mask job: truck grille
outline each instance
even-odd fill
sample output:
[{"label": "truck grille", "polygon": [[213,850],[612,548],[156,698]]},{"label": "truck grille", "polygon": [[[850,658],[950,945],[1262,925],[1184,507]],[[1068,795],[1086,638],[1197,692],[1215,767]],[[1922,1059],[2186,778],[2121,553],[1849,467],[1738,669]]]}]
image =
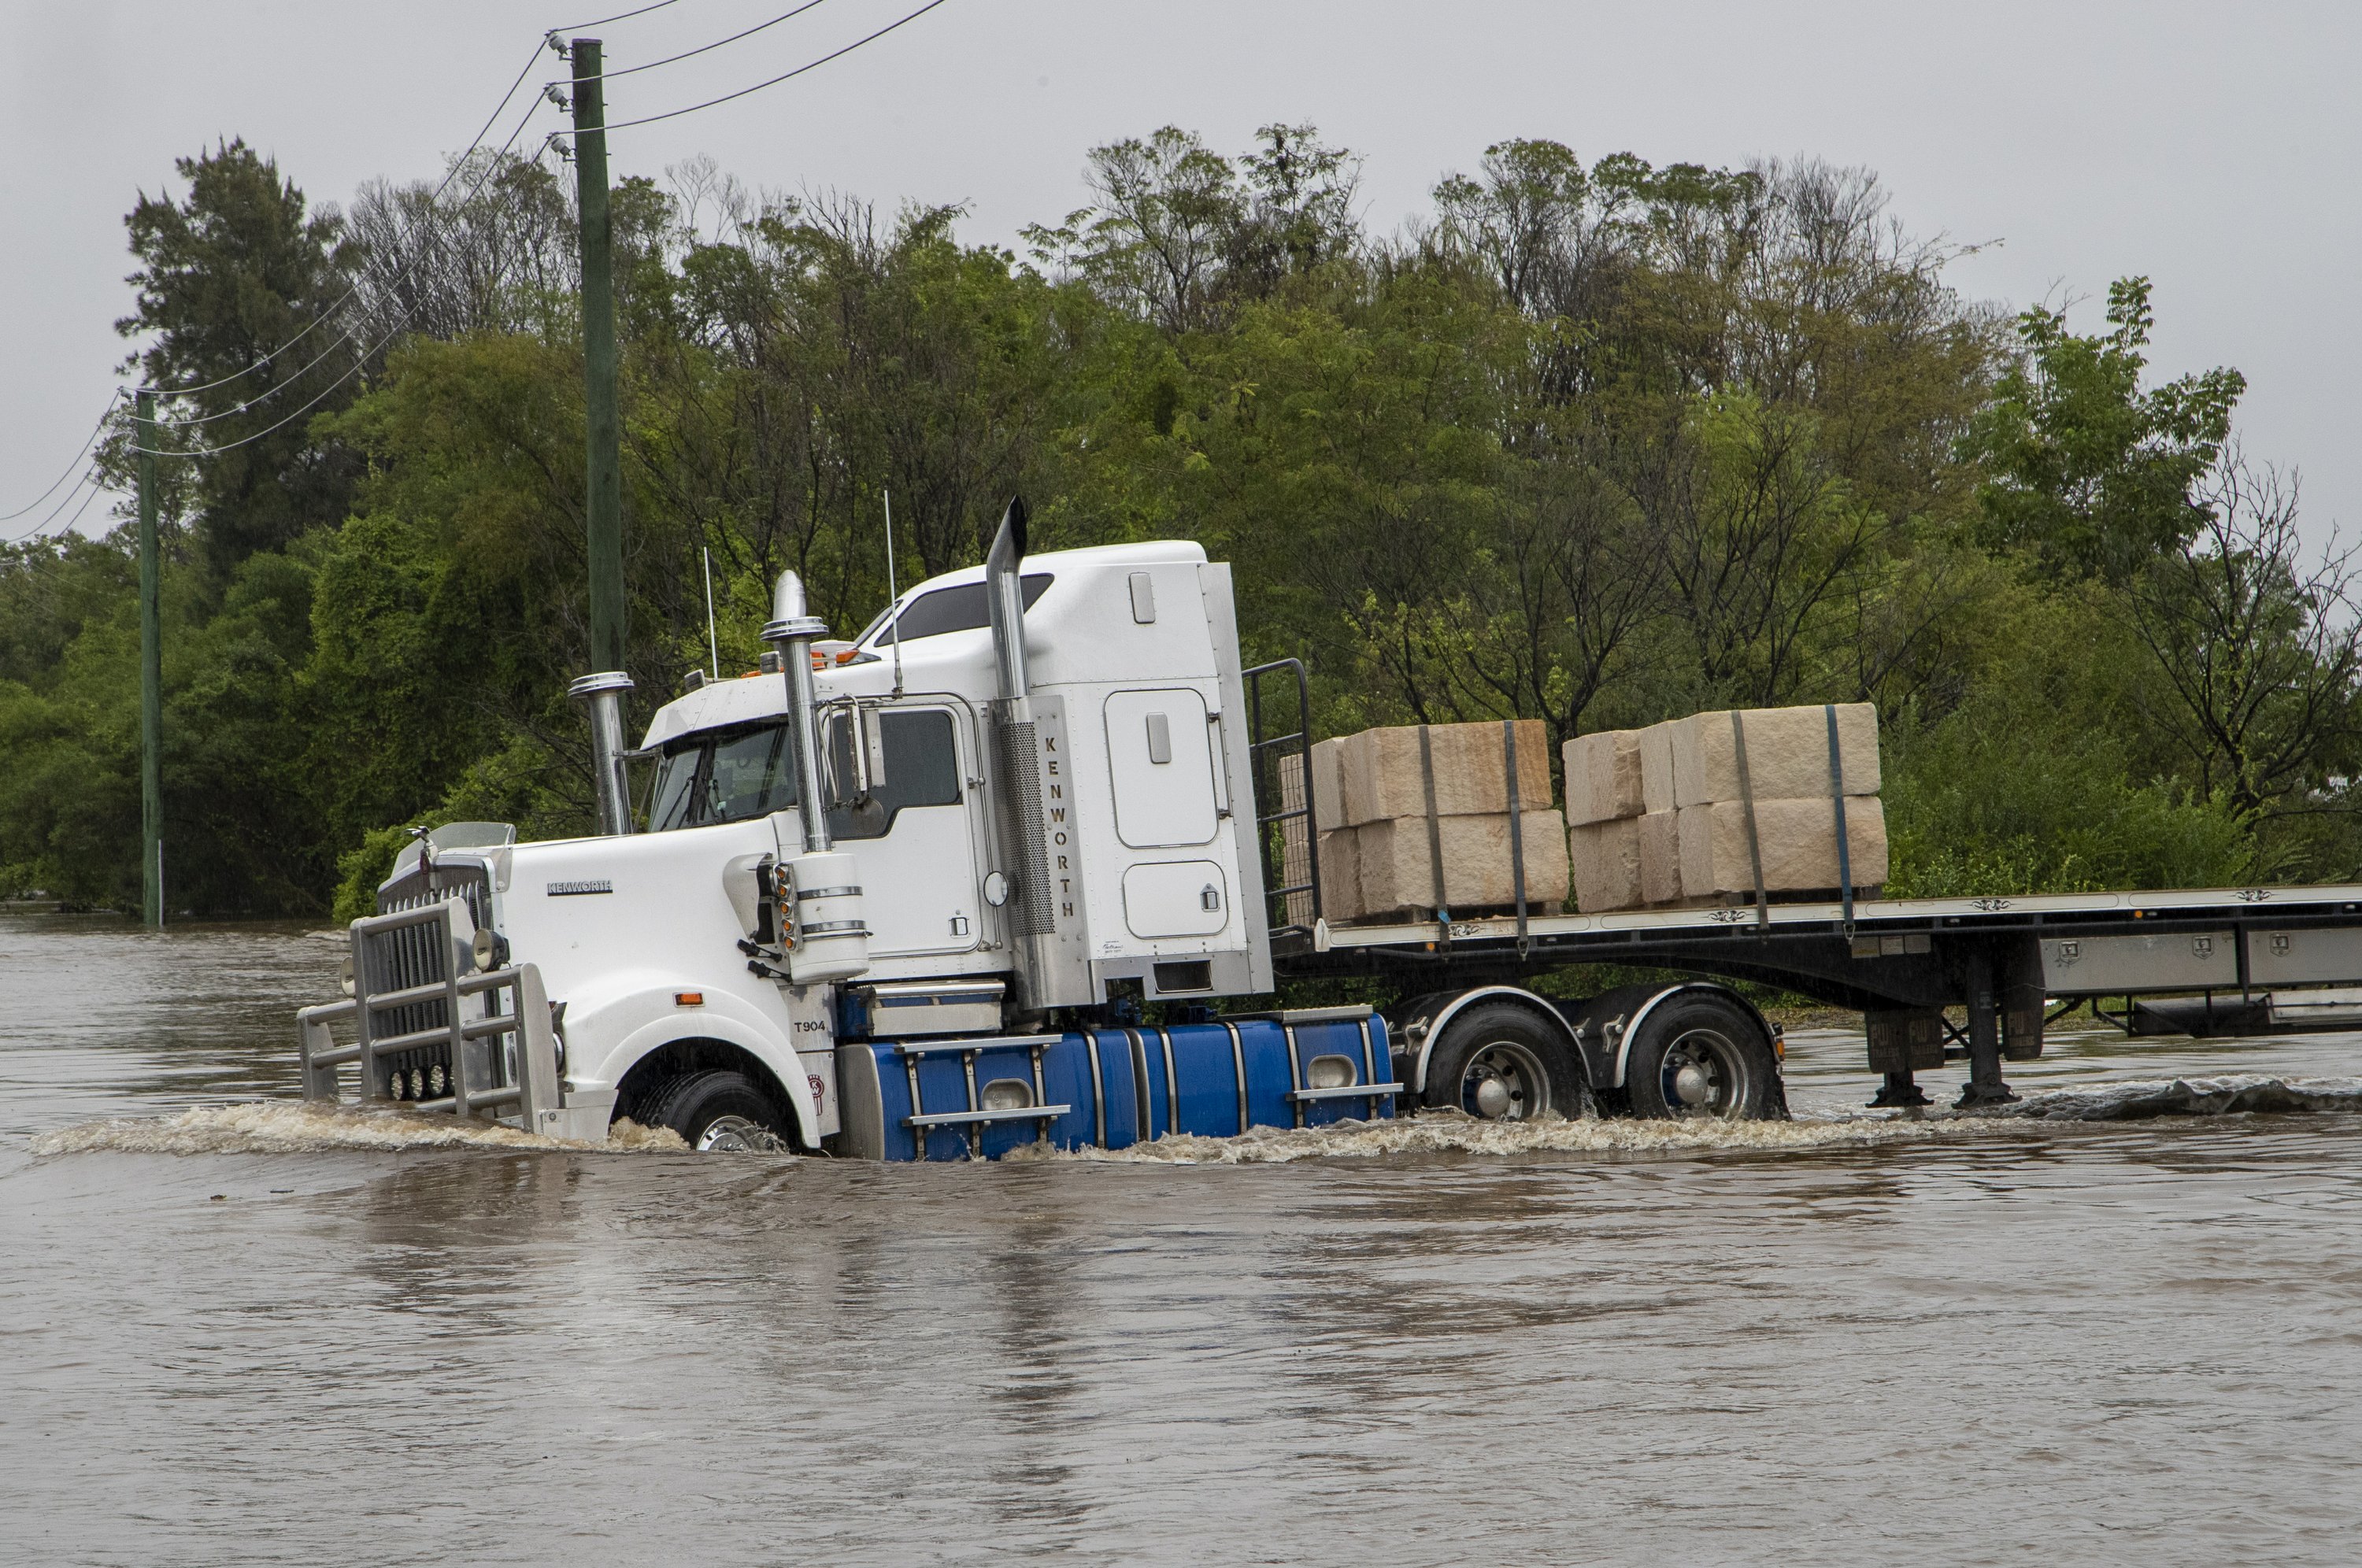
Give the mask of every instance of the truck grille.
[{"label": "truck grille", "polygon": [[[380,993],[447,981],[449,960],[438,925],[409,927],[373,934],[363,941],[357,957],[365,969],[362,977],[370,993]],[[380,888],[376,911],[383,915],[424,907],[458,895],[480,930],[493,923],[489,871],[479,863],[454,859],[417,869]],[[437,1099],[450,1080],[449,1046],[437,1044],[386,1056],[380,1061],[377,1091],[398,1100]],[[379,1013],[375,1032],[388,1035],[449,1027],[449,1003],[437,999]]]}]

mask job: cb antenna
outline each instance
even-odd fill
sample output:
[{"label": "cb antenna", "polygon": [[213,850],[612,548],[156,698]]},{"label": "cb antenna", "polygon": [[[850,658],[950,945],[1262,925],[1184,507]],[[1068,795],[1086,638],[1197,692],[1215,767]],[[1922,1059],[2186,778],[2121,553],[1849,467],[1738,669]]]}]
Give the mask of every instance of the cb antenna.
[{"label": "cb antenna", "polygon": [[903,690],[902,658],[899,630],[899,590],[896,570],[890,505],[890,490],[880,492],[884,502],[886,550],[889,581],[889,633],[892,639],[894,666],[893,695],[899,700]]},{"label": "cb antenna", "polygon": [[712,677],[715,681],[719,680],[718,639],[711,572],[711,547],[703,547],[702,552],[705,597],[709,622],[709,641]]}]

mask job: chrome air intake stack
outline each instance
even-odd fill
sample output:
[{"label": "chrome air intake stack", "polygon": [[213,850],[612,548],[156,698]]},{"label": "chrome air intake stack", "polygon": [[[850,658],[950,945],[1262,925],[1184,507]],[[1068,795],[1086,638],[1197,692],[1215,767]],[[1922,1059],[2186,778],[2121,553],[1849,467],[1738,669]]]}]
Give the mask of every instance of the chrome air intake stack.
[{"label": "chrome air intake stack", "polygon": [[1003,873],[1014,885],[1006,911],[1016,965],[1015,1003],[1021,1011],[1097,1004],[1103,999],[1089,965],[1076,818],[1072,807],[1064,698],[1034,695],[1031,688],[1023,629],[1024,596],[1020,567],[1025,551],[1026,510],[1021,500],[1012,497],[986,560],[987,604],[994,646],[999,697],[988,705],[993,759],[996,829]]},{"label": "chrome air intake stack", "polygon": [[822,784],[817,703],[811,649],[812,640],[827,634],[826,623],[809,613],[804,588],[797,573],[788,569],[777,580],[772,617],[761,636],[777,650],[785,681],[789,723],[793,749],[802,853],[783,858],[775,879],[790,981],[798,986],[853,978],[867,970],[867,933],[863,915],[855,856],[833,850]]},{"label": "chrome air intake stack", "polygon": [[589,704],[598,833],[609,835],[626,835],[634,832],[625,767],[625,746],[622,699],[635,685],[625,671],[606,671],[580,677],[569,684],[568,695]]}]

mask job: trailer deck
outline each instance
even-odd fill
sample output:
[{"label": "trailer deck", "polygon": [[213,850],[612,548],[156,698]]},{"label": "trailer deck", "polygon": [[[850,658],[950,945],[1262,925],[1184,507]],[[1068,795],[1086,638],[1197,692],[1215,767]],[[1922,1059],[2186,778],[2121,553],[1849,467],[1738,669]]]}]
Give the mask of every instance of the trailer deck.
[{"label": "trailer deck", "polygon": [[[1940,1065],[1947,1043],[1965,1047],[1973,1071],[1962,1104],[2008,1100],[2001,1063],[2040,1055],[2043,1027],[2077,1005],[2125,997],[2125,1013],[2100,1015],[2133,1032],[2217,1035],[2362,1026],[2362,999],[2334,988],[2362,986],[2362,886],[2348,885],[1816,902],[1333,925],[1320,919],[1273,932],[1274,967],[1286,978],[1423,974],[1434,988],[1514,982],[1574,964],[1657,967],[1760,982],[1865,1013],[1871,1068],[1887,1078],[1875,1104],[1925,1104],[1912,1074]],[[1942,1015],[1952,1006],[1968,1010],[1965,1031]]]}]

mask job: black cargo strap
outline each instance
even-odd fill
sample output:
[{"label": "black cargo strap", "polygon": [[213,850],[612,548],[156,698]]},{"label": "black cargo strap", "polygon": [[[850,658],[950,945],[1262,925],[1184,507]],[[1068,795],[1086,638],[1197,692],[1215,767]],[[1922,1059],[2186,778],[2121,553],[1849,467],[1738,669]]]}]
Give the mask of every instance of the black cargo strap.
[{"label": "black cargo strap", "polygon": [[[1742,712],[1734,708],[1730,712],[1736,761],[1752,878],[1758,930],[1769,929],[1768,901],[1747,748],[1744,734]],[[1707,809],[1709,845],[1712,838],[1711,811]]]},{"label": "black cargo strap", "polygon": [[1520,958],[1529,952],[1527,894],[1522,854],[1521,805],[1516,739],[1516,720],[1504,720],[1503,725],[1512,878],[1518,933],[1518,948]]},{"label": "black cargo strap", "polygon": [[1449,913],[1445,897],[1444,870],[1429,727],[1422,723],[1418,731],[1427,831],[1430,856],[1435,912],[1441,942],[1448,946],[1451,939]]},{"label": "black cargo strap", "polygon": [[1844,935],[1850,938],[1855,929],[1854,889],[1850,870],[1849,838],[1845,802],[1845,791],[1836,704],[1825,704],[1829,776],[1837,847]]}]

